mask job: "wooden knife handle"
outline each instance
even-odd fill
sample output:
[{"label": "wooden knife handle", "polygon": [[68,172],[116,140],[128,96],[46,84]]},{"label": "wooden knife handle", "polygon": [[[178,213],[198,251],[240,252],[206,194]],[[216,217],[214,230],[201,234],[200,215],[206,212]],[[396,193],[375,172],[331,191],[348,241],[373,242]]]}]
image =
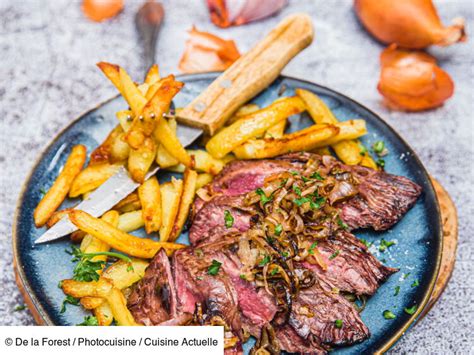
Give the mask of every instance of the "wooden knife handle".
[{"label": "wooden knife handle", "polygon": [[305,14],[296,14],[287,17],[260,42],[235,62],[204,91],[182,110],[177,118],[182,123],[203,129],[206,133],[213,135],[239,107],[252,98],[274,81],[288,62],[297,54],[311,43],[313,38],[313,29],[310,17]]}]

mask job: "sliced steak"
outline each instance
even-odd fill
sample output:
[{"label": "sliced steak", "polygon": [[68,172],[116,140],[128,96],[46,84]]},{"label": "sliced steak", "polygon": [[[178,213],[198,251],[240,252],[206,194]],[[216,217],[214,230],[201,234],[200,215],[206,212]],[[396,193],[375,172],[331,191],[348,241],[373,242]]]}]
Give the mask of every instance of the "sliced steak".
[{"label": "sliced steak", "polygon": [[156,255],[146,270],[144,277],[137,285],[128,299],[128,307],[134,317],[136,322],[146,325],[157,325],[177,316],[176,307],[176,294],[174,282],[171,272],[169,260],[164,250],[160,250]]},{"label": "sliced steak", "polygon": [[[289,323],[297,333],[299,335],[308,341],[314,338],[318,339],[321,343],[332,345],[348,345],[362,341],[369,337],[370,333],[368,329],[362,321],[356,308],[342,296],[332,291],[333,287],[331,284],[319,279],[309,288],[300,291],[297,299],[294,303]],[[342,325],[340,328],[336,325],[336,320],[342,320]]]},{"label": "sliced steak", "polygon": [[386,230],[398,222],[401,218],[415,203],[421,192],[421,187],[405,177],[394,175],[379,171],[375,172],[371,169],[359,167],[354,167],[353,171],[360,175],[365,174],[360,180],[359,190],[359,194],[347,201],[341,203],[338,207],[341,208],[341,217],[344,221],[351,229],[364,228],[372,228],[375,230]]},{"label": "sliced steak", "polygon": [[327,281],[340,290],[358,295],[373,295],[382,282],[392,274],[399,270],[382,265],[368,250],[366,246],[353,235],[348,232],[343,232],[334,237],[331,237],[326,240],[318,242],[317,246],[319,254],[321,255],[327,267],[325,271],[319,264],[303,263],[303,267],[311,270],[321,278]]},{"label": "sliced steak", "polygon": [[281,350],[291,353],[310,354],[325,354],[327,353],[326,349],[314,339],[310,340],[301,338],[296,331],[289,325],[284,326],[276,330],[276,337],[279,342]]}]

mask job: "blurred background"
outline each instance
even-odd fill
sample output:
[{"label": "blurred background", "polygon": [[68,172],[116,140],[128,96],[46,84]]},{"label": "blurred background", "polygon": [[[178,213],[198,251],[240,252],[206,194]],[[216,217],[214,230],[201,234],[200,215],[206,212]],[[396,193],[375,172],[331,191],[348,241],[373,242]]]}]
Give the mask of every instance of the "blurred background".
[{"label": "blurred background", "polygon": [[[221,28],[211,22],[209,10],[204,0],[174,0],[162,2],[165,14],[157,45],[156,60],[163,75],[180,73],[180,69],[195,68],[194,63],[179,66],[192,26],[233,42],[242,54],[289,13],[306,12],[313,18],[315,37],[314,43],[285,68],[284,73],[330,87],[358,101],[377,113],[399,132],[418,154],[427,169],[448,191],[458,207],[460,227],[457,263],[453,276],[441,299],[424,319],[399,341],[391,353],[449,353],[474,348],[474,336],[470,319],[474,311],[473,287],[474,241],[472,237],[474,206],[473,162],[474,144],[473,114],[474,110],[474,53],[472,41],[443,48],[430,48],[429,52],[437,58],[439,66],[449,74],[455,83],[455,94],[440,107],[429,111],[411,113],[388,109],[377,89],[380,71],[379,56],[384,47],[365,31],[355,15],[352,0],[292,0],[274,15],[245,25]],[[85,16],[80,1],[1,0],[0,5],[0,99],[1,133],[0,260],[2,296],[0,300],[0,316],[4,325],[34,325],[28,310],[14,312],[15,307],[24,303],[14,282],[10,237],[13,214],[22,183],[37,157],[48,143],[71,121],[83,112],[116,94],[114,87],[105,79],[94,64],[101,60],[122,65],[136,81],[143,77],[143,53],[134,22],[135,15],[144,1],[125,0],[123,10],[113,17],[102,22],[96,22]],[[460,15],[465,19],[468,34],[473,28],[474,8],[472,0],[436,0],[435,4],[444,23]],[[281,2],[266,0],[270,8]]]}]

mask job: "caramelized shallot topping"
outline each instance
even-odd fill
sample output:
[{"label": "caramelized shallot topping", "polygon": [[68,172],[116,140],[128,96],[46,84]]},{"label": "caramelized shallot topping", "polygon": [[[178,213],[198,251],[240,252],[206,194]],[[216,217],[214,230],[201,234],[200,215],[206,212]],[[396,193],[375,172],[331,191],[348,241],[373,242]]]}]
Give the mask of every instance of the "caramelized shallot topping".
[{"label": "caramelized shallot topping", "polygon": [[194,26],[189,32],[190,36],[186,43],[186,47],[179,64],[179,70],[185,73],[191,73],[213,71],[223,71],[241,56],[233,40],[226,40],[207,32],[198,31]]},{"label": "caramelized shallot topping", "polygon": [[395,45],[391,45],[382,52],[381,57],[381,72],[378,87],[379,92],[384,96],[388,105],[393,108],[410,111],[418,111],[425,110],[437,107],[441,105],[454,94],[454,84],[449,75],[439,67],[437,66],[435,58],[426,53],[418,51],[408,51],[397,49]]},{"label": "caramelized shallot topping", "polygon": [[395,43],[401,47],[415,49],[421,49],[433,45],[446,46],[457,42],[466,41],[466,36],[464,30],[464,22],[461,18],[453,20],[453,25],[448,27],[444,27],[431,0],[355,0],[355,10],[357,15],[364,26],[372,35],[380,41],[389,44]]},{"label": "caramelized shallot topping", "polygon": [[90,19],[94,21],[99,22],[109,19],[116,16],[123,9],[124,5],[123,0],[84,0],[82,4],[82,10],[85,15]]}]

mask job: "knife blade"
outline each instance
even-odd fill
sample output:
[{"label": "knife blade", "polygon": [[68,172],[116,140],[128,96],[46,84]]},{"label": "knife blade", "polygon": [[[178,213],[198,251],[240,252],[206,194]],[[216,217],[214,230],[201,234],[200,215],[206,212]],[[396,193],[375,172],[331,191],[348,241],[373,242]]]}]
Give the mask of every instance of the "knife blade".
[{"label": "knife blade", "polygon": [[[184,109],[177,118],[180,123],[177,129],[177,135],[183,146],[189,145],[201,135],[203,131],[212,135],[217,129],[223,125],[236,109],[256,95],[276,79],[284,66],[297,54],[311,43],[313,36],[313,31],[310,18],[306,15],[296,14],[286,18],[252,49],[241,57],[222,74],[205,90],[188,105]],[[118,173],[111,177],[85,200],[74,208],[87,212],[95,217],[99,217],[132,192],[139,186],[130,176],[125,168],[121,168]],[[43,243],[57,239],[71,233],[77,229],[66,216],[36,240],[35,244]],[[158,167],[154,167],[147,175],[147,179],[152,176],[158,171]]]}]

